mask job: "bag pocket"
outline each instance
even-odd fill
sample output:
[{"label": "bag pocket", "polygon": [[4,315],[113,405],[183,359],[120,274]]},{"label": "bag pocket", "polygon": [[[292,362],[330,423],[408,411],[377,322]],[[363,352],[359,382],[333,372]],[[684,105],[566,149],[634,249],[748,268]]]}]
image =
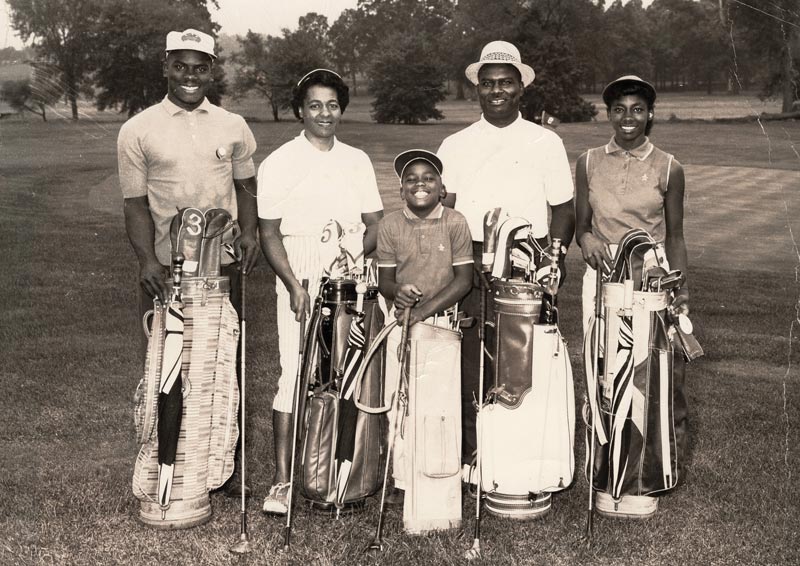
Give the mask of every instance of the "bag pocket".
[{"label": "bag pocket", "polygon": [[424,454],[422,472],[425,476],[432,478],[447,478],[459,473],[460,469],[458,434],[456,418],[452,416],[432,416],[424,416],[423,429],[423,448]]}]

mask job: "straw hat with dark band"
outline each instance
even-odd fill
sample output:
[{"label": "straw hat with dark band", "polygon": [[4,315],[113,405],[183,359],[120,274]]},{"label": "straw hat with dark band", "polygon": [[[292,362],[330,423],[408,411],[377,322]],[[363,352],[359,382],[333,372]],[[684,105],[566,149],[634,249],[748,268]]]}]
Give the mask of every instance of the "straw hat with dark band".
[{"label": "straw hat with dark band", "polygon": [[519,71],[524,88],[533,82],[535,75],[533,68],[526,64],[522,63],[519,50],[511,43],[504,41],[492,41],[484,46],[481,53],[480,60],[468,66],[465,71],[466,76],[474,85],[478,85],[478,75],[481,67],[486,64],[508,64],[514,66]]}]

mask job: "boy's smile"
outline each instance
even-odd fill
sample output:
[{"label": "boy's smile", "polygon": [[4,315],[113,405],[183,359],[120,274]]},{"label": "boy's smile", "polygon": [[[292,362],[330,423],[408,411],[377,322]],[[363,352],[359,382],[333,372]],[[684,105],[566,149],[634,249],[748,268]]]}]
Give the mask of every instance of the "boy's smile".
[{"label": "boy's smile", "polygon": [[410,210],[419,217],[424,218],[434,209],[439,202],[444,190],[440,176],[436,169],[428,162],[420,159],[407,165],[403,172],[401,188],[401,195]]}]

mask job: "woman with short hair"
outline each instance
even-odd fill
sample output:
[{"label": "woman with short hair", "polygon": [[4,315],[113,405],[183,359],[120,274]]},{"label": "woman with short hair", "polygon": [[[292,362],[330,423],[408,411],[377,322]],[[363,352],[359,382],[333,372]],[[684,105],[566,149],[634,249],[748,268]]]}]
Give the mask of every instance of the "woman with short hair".
[{"label": "woman with short hair", "polygon": [[[663,243],[668,265],[663,267],[680,270],[683,275],[688,275],[688,261],[683,229],[685,179],[683,169],[674,157],[654,146],[648,137],[653,126],[656,92],[651,84],[634,75],[626,75],[608,84],[602,94],[614,135],[606,145],[588,150],[579,157],[576,166],[576,234],[587,268],[583,283],[583,325],[585,334],[595,311],[597,268],[609,274],[618,242],[630,229],[644,229],[657,243]],[[648,494],[659,491],[639,485],[637,489],[624,489],[622,497],[612,498],[610,494],[598,488],[596,507],[599,513],[610,516],[645,517],[652,515],[657,509],[657,500]],[[682,355],[673,355],[673,421],[678,472],[682,471],[687,445],[687,406],[683,388],[684,366]],[[674,295],[671,306],[676,314],[689,314],[689,288],[685,283]],[[673,464],[673,460],[661,463],[669,470]],[[659,399],[654,394],[649,396],[650,403],[654,399]],[[670,488],[676,479],[669,478]]]},{"label": "woman with short hair", "polygon": [[[324,228],[332,221],[337,221],[347,233],[363,233],[363,253],[369,253],[376,247],[377,223],[384,214],[372,164],[366,153],[339,141],[335,136],[342,115],[349,103],[348,87],[337,73],[326,69],[315,69],[301,78],[293,89],[292,108],[305,127],[298,136],[277,149],[261,163],[258,173],[258,211],[262,251],[276,274],[277,316],[281,372],[273,405],[273,432],[275,455],[275,471],[272,485],[263,505],[264,512],[284,515],[287,511],[291,447],[293,399],[297,369],[300,334],[299,321],[303,312],[308,313],[312,302],[309,292],[316,294],[323,272],[327,267],[320,241]],[[307,291],[301,283],[305,278],[309,283]]]}]

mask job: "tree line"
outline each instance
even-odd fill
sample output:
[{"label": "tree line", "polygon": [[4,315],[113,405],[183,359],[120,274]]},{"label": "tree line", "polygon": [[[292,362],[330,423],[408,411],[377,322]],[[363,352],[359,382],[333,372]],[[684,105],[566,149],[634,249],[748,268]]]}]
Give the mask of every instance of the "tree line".
[{"label": "tree line", "polygon": [[[469,88],[462,70],[476,59],[485,42],[503,38],[519,46],[523,59],[535,68],[538,78],[525,94],[522,114],[533,120],[544,111],[564,121],[590,120],[597,110],[577,93],[594,92],[620,74],[635,73],[652,81],[660,89],[722,90],[730,92],[757,87],[761,96],[780,96],[784,113],[800,98],[798,60],[800,56],[800,14],[796,0],[654,0],[646,9],[640,1],[592,0],[359,0],[357,7],[343,11],[333,23],[317,12],[300,17],[297,28],[274,36],[250,32],[238,38],[230,53],[222,53],[212,96],[217,103],[224,94],[258,93],[268,101],[275,121],[288,106],[292,84],[309,69],[328,66],[342,72],[356,95],[367,91],[372,97],[372,118],[381,123],[414,123],[443,118],[436,104],[444,99],[449,85],[457,97],[464,97]],[[113,109],[132,115],[163,98],[166,89],[161,71],[165,35],[169,30],[193,27],[217,34],[209,9],[219,9],[217,1],[194,0],[8,0],[12,25],[24,40],[33,38],[39,66],[51,70],[49,96],[55,79],[77,119],[77,97],[91,98],[100,110]]]}]

